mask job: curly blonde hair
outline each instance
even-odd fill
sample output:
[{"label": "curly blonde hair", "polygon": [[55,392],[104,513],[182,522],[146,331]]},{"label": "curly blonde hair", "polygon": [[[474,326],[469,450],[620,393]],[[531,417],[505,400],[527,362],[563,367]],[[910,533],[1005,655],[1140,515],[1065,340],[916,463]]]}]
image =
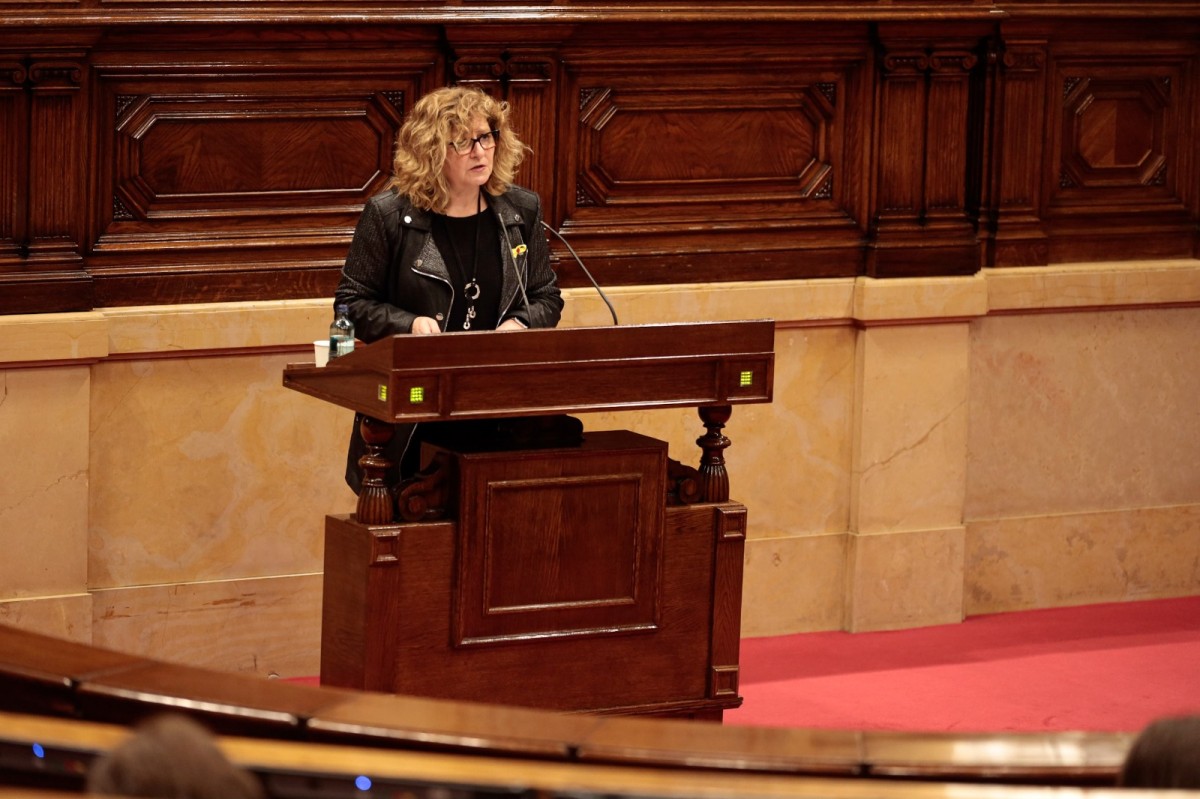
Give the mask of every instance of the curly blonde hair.
[{"label": "curly blonde hair", "polygon": [[491,129],[500,131],[493,159],[493,171],[484,189],[492,196],[500,195],[510,187],[528,148],[508,126],[509,107],[507,102],[497,100],[475,87],[449,87],[436,90],[424,96],[415,104],[405,120],[397,137],[392,179],[389,185],[408,198],[417,208],[440,213],[448,207],[450,196],[443,170],[450,142],[469,135],[474,121],[484,118]]}]

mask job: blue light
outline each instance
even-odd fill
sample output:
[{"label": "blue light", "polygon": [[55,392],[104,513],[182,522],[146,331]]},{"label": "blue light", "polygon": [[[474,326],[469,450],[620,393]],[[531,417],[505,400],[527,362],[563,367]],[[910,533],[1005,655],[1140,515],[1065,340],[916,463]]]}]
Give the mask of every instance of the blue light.
[{"label": "blue light", "polygon": [[32,744],[32,749],[34,756],[40,759],[45,757],[45,751],[43,746],[37,743]]},{"label": "blue light", "polygon": [[363,791],[371,790],[372,782],[368,776],[361,775],[355,778],[355,785],[358,790]]}]

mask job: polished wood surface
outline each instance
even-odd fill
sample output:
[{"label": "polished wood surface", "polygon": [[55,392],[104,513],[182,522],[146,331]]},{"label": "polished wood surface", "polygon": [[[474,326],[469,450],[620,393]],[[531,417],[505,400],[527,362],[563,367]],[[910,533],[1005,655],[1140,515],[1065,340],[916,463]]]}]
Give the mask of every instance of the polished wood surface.
[{"label": "polished wood surface", "polygon": [[[508,796],[577,797],[582,795],[645,797],[826,797],[830,799],[1090,799],[1162,795],[1150,792],[1007,785],[975,785],[926,779],[921,781],[732,773],[694,767],[684,769],[538,761],[524,759],[375,750],[352,746],[223,736],[217,743],[232,762],[256,775],[272,799],[348,794],[359,777],[368,777],[372,794],[443,797],[448,790],[460,797]],[[29,786],[60,787],[81,784],[81,770],[125,739],[129,731],[118,726],[75,720],[47,719],[0,712],[0,779]],[[43,757],[35,759],[29,752],[34,741],[42,747]],[[1178,791],[1181,799],[1199,794]]]},{"label": "polished wood surface", "polygon": [[[863,733],[862,744],[870,774],[875,776],[946,779],[952,780],[981,779],[1036,783],[1053,778],[1054,768],[1045,768],[1049,760],[1070,768],[1080,784],[1105,785],[1112,783],[1112,764],[1121,761],[1133,740],[1134,734],[1097,735],[1085,732],[1034,733],[1006,738],[1001,744],[993,733],[907,733],[871,731]],[[994,757],[997,744],[1003,746],[1004,758]]]},{"label": "polished wood surface", "polygon": [[79,643],[46,637],[5,625],[0,625],[0,677],[3,683],[3,707],[11,711],[73,715],[77,709],[76,686],[94,677],[120,672],[146,664],[146,660],[139,657],[93,647]]},{"label": "polished wood surface", "polygon": [[[330,685],[565,710],[719,718],[721,711],[738,706],[738,648],[745,507],[733,502],[664,508],[665,444],[626,432],[589,436],[591,445],[572,451],[505,452],[456,469],[463,486],[455,522],[365,526],[348,517],[327,517],[321,680]],[[717,569],[727,559],[738,568]]]},{"label": "polished wood surface", "polygon": [[213,728],[253,734],[256,729],[272,737],[304,737],[304,722],[322,709],[354,697],[335,689],[315,690],[310,686],[271,682],[253,676],[218,673],[193,667],[150,662],[86,680],[76,688],[76,699],[84,714],[127,723],[135,722],[150,712],[175,709],[195,709]]},{"label": "polished wood surface", "polygon": [[425,442],[423,471],[394,489],[378,479],[387,425],[364,423],[364,482],[354,517],[327,517],[322,608],[321,682],[344,687],[563,710],[716,719],[739,704],[738,667],[746,509],[729,500],[722,431],[734,404],[770,402],[773,384],[774,322],[759,321],[495,332],[421,337],[398,335],[370,344],[323,367],[289,365],[283,384],[388,423],[696,406],[706,427],[699,469],[670,464],[666,443],[627,431],[580,432],[570,441],[499,446],[491,438]]},{"label": "polished wood surface", "polygon": [[490,331],[453,333],[434,337],[393,336],[356,349],[324,367],[294,363],[284,370],[284,386],[381,420],[407,422],[467,419],[771,402],[773,381],[774,324],[770,319],[749,321],[544,329],[505,333]]},{"label": "polished wood surface", "polygon": [[[418,337],[402,334],[376,341],[325,365],[291,364],[284,369],[283,386],[363,414],[361,430],[366,446],[356,520],[369,525],[444,518],[448,487],[457,477],[443,464],[402,488],[386,483],[390,462],[385,454],[395,423],[543,416],[596,411],[696,407],[707,433],[696,441],[703,453],[696,468],[671,460],[663,500],[675,503],[728,501],[729,487],[723,451],[731,444],[723,432],[734,404],[771,402],[773,389],[774,323],[771,319],[737,321],[527,330],[516,333],[489,331]],[[538,443],[545,436],[532,436],[529,442],[509,449],[576,445],[578,435],[569,443]],[[548,426],[551,441],[572,437]]]},{"label": "polished wood surface", "polygon": [[[439,750],[450,754],[533,758],[541,762],[616,764],[661,769],[677,777],[679,770],[702,769],[708,778],[719,772],[771,775],[873,775],[881,780],[929,778],[1080,786],[1112,783],[1133,737],[1127,733],[1054,733],[936,734],[725,727],[709,723],[581,715],[307,686],[200,671],[91,647],[0,625],[0,711],[33,713],[46,725],[63,715],[92,722],[120,722],[171,708],[194,716],[222,733],[278,740],[289,725],[260,724],[262,717],[294,719],[304,740],[346,743],[399,750]],[[26,694],[30,672],[45,681],[70,687],[41,707],[34,702],[45,695]],[[101,693],[124,692],[125,707],[90,700],[93,687]],[[136,675],[152,675],[154,680],[138,690]],[[107,671],[104,679],[84,677],[99,669]],[[251,690],[243,681],[258,681]]]},{"label": "polished wood surface", "polygon": [[[219,4],[172,0],[0,2],[0,313],[76,310],[105,306],[330,296],[364,200],[386,183],[395,132],[417,97],[446,83],[473,83],[514,103],[514,126],[532,147],[519,180],[544,196],[547,221],[567,238],[604,286],[833,277],[970,274],[980,268],[1084,261],[1196,257],[1200,214],[1197,97],[1200,63],[1200,4],[1189,0],[1040,2],[1034,0],[725,2],[660,4],[522,0],[506,6],[436,2]],[[588,285],[564,247],[551,241],[563,285]]]}]

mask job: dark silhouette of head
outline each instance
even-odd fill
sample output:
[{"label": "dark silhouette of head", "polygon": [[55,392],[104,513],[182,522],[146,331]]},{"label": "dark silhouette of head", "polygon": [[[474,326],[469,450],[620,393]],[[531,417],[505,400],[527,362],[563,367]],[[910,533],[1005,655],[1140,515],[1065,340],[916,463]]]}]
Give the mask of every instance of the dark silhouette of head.
[{"label": "dark silhouette of head", "polygon": [[1132,788],[1163,789],[1200,789],[1200,715],[1161,718],[1148,725],[1136,738],[1128,753],[1118,779],[1118,786]]},{"label": "dark silhouette of head", "polygon": [[88,774],[87,789],[92,793],[163,799],[263,799],[262,786],[252,774],[232,764],[218,747],[214,736],[202,725],[182,715],[162,714],[151,718],[138,726],[133,735],[94,762]]}]

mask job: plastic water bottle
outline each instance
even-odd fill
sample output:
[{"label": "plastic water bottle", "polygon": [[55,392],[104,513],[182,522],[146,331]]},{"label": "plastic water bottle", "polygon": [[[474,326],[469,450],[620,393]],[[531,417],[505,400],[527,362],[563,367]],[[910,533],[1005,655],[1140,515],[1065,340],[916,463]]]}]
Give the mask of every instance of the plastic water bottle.
[{"label": "plastic water bottle", "polygon": [[330,347],[329,358],[331,359],[349,354],[353,351],[355,342],[354,327],[348,316],[348,305],[340,304],[335,307],[335,318],[330,327]]}]

